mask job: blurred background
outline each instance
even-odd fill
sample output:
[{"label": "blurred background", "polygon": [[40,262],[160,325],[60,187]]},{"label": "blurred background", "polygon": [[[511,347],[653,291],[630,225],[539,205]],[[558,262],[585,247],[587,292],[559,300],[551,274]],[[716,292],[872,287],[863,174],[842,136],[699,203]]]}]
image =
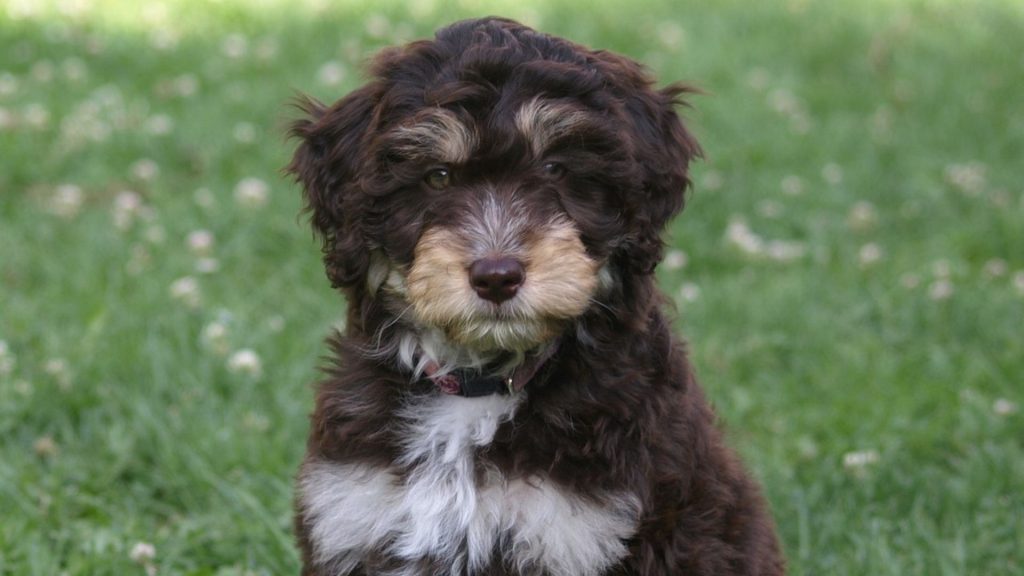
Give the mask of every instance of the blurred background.
[{"label": "blurred background", "polygon": [[125,574],[252,575],[298,573],[290,526],[292,478],[303,451],[316,368],[345,305],[324,278],[316,244],[300,213],[300,191],[279,172],[291,155],[283,128],[295,114],[287,102],[300,91],[330,102],[362,83],[361,63],[380,47],[419,38],[456,19],[494,14],[644,61],[663,82],[682,80],[704,89],[683,112],[706,150],[686,210],[673,224],[659,278],[677,306],[677,325],[728,434],[766,488],[794,574],[987,575],[1024,573],[1024,183],[1024,4],[1017,0],[655,1],[336,2],[325,0],[185,1],[0,0],[0,575]]}]

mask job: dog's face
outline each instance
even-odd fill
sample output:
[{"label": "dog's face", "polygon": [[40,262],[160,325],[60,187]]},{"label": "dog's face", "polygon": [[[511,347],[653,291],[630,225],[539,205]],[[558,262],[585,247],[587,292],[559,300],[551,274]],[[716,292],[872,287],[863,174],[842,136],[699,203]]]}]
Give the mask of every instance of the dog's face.
[{"label": "dog's face", "polygon": [[673,111],[682,86],[656,90],[639,65],[623,57],[591,50],[499,18],[460,22],[438,32],[435,39],[384,51],[374,59],[371,82],[328,108],[308,100],[303,105],[309,117],[296,123],[292,132],[302,140],[289,169],[304,186],[314,228],[324,239],[325,263],[333,285],[346,288],[352,299],[373,299],[416,328],[440,331],[453,344],[475,350],[527,351],[556,337],[567,325],[601,302],[628,275],[648,275],[660,258],[662,227],[682,205],[689,161],[700,151]]}]

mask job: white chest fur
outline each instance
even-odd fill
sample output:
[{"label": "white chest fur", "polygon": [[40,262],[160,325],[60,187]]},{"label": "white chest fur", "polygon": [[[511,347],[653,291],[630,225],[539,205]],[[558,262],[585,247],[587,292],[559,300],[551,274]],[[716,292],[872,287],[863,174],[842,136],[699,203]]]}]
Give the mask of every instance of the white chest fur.
[{"label": "white chest fur", "polygon": [[623,541],[634,532],[639,505],[631,495],[608,495],[600,505],[573,495],[543,477],[509,481],[495,471],[479,479],[475,464],[475,450],[490,443],[499,425],[513,415],[522,396],[493,396],[474,398],[441,395],[410,407],[404,413],[404,463],[414,470],[405,481],[386,468],[312,461],[305,466],[300,477],[300,499],[317,561],[337,566],[339,576],[349,573],[369,551],[383,552],[411,562],[423,558],[435,559],[452,566],[451,574],[474,573],[487,566],[500,538],[507,552],[505,560],[525,573],[542,572],[551,576],[593,576],[601,573],[627,554]]}]

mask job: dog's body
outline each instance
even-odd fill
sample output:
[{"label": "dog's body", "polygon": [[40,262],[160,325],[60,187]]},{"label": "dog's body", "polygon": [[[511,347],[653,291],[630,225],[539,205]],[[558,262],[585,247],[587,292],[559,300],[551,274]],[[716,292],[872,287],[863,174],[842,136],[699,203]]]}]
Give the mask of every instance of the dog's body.
[{"label": "dog's body", "polygon": [[372,82],[328,108],[306,100],[307,118],[293,127],[302,142],[289,169],[304,186],[315,229],[323,238],[328,277],[349,297],[346,331],[331,340],[335,355],[319,388],[308,449],[298,480],[297,529],[306,575],[583,575],[778,575],[784,572],[774,532],[756,488],[722,440],[709,409],[663,314],[651,272],[661,257],[660,231],[682,205],[689,161],[700,152],[673,110],[682,87],[655,90],[638,64],[610,53],[596,52],[498,18],[457,23],[438,32],[436,39],[385,51],[374,60]]}]

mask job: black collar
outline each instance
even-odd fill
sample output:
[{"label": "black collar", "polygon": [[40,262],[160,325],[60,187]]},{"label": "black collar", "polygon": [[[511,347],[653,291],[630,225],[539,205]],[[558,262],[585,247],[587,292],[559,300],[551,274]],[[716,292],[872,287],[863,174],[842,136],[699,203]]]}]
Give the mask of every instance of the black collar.
[{"label": "black collar", "polygon": [[522,390],[529,383],[542,367],[557,351],[559,342],[555,341],[538,352],[528,355],[524,361],[507,376],[485,374],[473,369],[459,369],[443,374],[438,374],[440,369],[435,362],[427,362],[424,379],[430,380],[442,393],[467,397],[478,397],[496,394],[513,394]]}]

